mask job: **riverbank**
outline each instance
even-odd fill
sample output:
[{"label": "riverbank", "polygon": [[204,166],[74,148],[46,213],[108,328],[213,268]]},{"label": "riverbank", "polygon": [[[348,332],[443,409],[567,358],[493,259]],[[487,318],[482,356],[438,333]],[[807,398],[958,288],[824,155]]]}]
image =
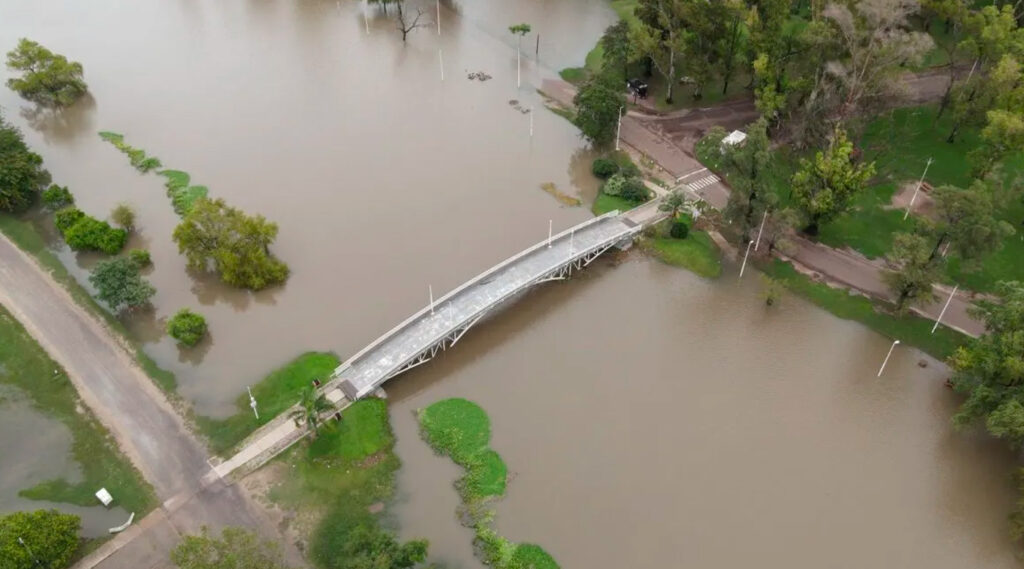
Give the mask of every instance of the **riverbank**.
[{"label": "riverbank", "polygon": [[490,421],[483,409],[466,399],[452,398],[439,401],[417,412],[423,439],[439,454],[446,455],[465,470],[465,475],[455,483],[463,504],[459,517],[475,531],[474,547],[483,562],[497,569],[559,569],[558,565],[550,554],[538,545],[527,543],[514,543],[499,535],[494,528],[495,511],[489,504],[505,495],[508,474],[507,467],[499,454],[489,447],[490,435]]},{"label": "riverbank", "polygon": [[[0,383],[13,386],[28,396],[34,409],[66,426],[72,437],[71,456],[81,469],[81,480],[72,483],[63,477],[51,478],[18,492],[20,496],[34,500],[62,503],[85,507],[101,507],[94,493],[100,488],[106,488],[114,498],[114,505],[142,517],[156,506],[158,501],[154,490],[118,447],[110,433],[82,401],[64,369],[50,357],[25,329],[4,307],[0,305]],[[104,540],[98,539],[83,545],[86,551]]]}]

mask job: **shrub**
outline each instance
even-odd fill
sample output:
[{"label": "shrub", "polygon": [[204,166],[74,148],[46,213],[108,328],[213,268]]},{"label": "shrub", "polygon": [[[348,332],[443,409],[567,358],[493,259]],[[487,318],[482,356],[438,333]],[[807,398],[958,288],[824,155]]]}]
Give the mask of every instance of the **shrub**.
[{"label": "shrub", "polygon": [[613,160],[606,158],[596,158],[592,164],[592,172],[598,179],[608,179],[619,171],[619,166]]},{"label": "shrub", "polygon": [[150,253],[148,250],[142,249],[134,249],[128,252],[128,258],[140,269],[150,266],[152,263]]},{"label": "shrub", "polygon": [[68,566],[79,547],[80,518],[76,515],[64,514],[54,510],[39,510],[32,512],[23,511],[10,513],[0,517],[0,567],[16,569],[40,567],[61,568]]},{"label": "shrub", "polygon": [[98,291],[97,297],[108,304],[115,313],[123,307],[132,309],[146,304],[156,291],[139,273],[139,268],[131,258],[120,257],[99,262],[89,276],[89,281]]},{"label": "shrub", "polygon": [[119,226],[127,230],[131,230],[134,226],[135,216],[135,210],[128,204],[124,203],[120,203],[111,211],[111,219]]},{"label": "shrub", "polygon": [[106,222],[98,220],[87,215],[82,214],[81,218],[63,232],[65,240],[70,247],[74,250],[100,251],[112,255],[118,253],[124,246],[127,239],[127,232],[123,229],[115,229]]},{"label": "shrub", "polygon": [[203,338],[207,331],[207,324],[204,317],[185,308],[180,310],[168,321],[167,328],[167,333],[179,342],[189,347],[194,346]]},{"label": "shrub", "polygon": [[641,170],[632,160],[630,156],[625,152],[620,151],[615,153],[613,157],[620,173],[627,177],[641,177]]},{"label": "shrub", "polygon": [[605,194],[611,196],[617,196],[621,195],[621,191],[627,180],[625,176],[620,173],[611,176],[602,186],[601,191]]},{"label": "shrub", "polygon": [[63,187],[53,184],[42,192],[42,201],[47,208],[54,210],[58,210],[70,206],[74,204],[74,199],[67,187]]},{"label": "shrub", "polygon": [[625,199],[636,202],[643,202],[648,200],[650,196],[650,192],[641,179],[634,177],[626,178],[620,190],[620,196]]},{"label": "shrub", "polygon": [[76,223],[85,216],[84,212],[74,207],[67,207],[56,212],[54,220],[57,228],[62,234],[72,227]]},{"label": "shrub", "polygon": [[671,226],[670,233],[670,237],[677,239],[684,239],[688,237],[689,231],[689,227],[686,223],[681,221],[677,221]]},{"label": "shrub", "polygon": [[50,182],[49,174],[42,166],[43,162],[42,157],[31,151],[25,143],[20,131],[7,123],[0,115],[0,211],[9,212],[20,212],[26,210],[36,199],[40,189]]}]

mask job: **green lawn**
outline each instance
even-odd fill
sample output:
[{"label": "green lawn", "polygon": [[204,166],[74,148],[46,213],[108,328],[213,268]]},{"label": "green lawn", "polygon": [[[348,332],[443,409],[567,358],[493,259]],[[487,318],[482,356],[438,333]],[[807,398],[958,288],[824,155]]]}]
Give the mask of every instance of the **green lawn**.
[{"label": "green lawn", "polygon": [[201,432],[207,437],[212,451],[219,454],[226,453],[258,428],[270,421],[299,401],[301,390],[312,382],[312,378],[323,380],[340,364],[339,358],[333,353],[308,352],[299,356],[279,369],[275,370],[262,380],[251,387],[252,393],[258,404],[259,419],[256,418],[249,406],[248,393],[241,393],[236,400],[236,413],[225,419],[215,419],[198,415],[194,417]]},{"label": "green lawn", "polygon": [[836,248],[850,247],[871,258],[882,257],[891,249],[893,235],[898,232],[914,230],[918,223],[916,217],[911,217],[904,221],[904,210],[887,209],[883,206],[890,204],[897,185],[893,183],[885,183],[870,187],[856,199],[850,211],[822,227],[818,239],[823,243]]},{"label": "green lawn", "polygon": [[870,299],[818,283],[799,273],[789,264],[777,259],[760,267],[765,273],[781,282],[788,288],[841,318],[859,322],[881,334],[918,348],[939,359],[946,359],[956,348],[970,339],[966,336],[941,325],[932,335],[933,321],[913,315],[899,317],[883,312]]},{"label": "green lawn", "polygon": [[473,402],[458,397],[439,401],[417,412],[423,439],[437,452],[448,456],[467,472],[456,484],[466,511],[462,522],[475,530],[474,549],[484,563],[498,569],[558,569],[559,565],[543,548],[535,544],[511,542],[498,534],[493,527],[495,513],[487,504],[492,500],[502,497],[506,491],[507,468],[500,455],[489,447],[491,432],[489,419],[485,411]]},{"label": "green lawn", "polygon": [[721,254],[718,247],[706,232],[700,231],[693,231],[684,239],[676,239],[669,237],[661,236],[646,238],[640,242],[643,249],[664,263],[685,268],[705,278],[717,278],[721,273]]},{"label": "green lawn", "polygon": [[93,506],[99,504],[93,493],[100,487],[106,487],[114,497],[115,503],[141,517],[157,505],[156,494],[125,456],[121,453],[109,432],[82,403],[66,372],[44,351],[7,310],[0,306],[0,382],[15,386],[27,394],[38,411],[64,423],[73,435],[71,453],[82,469],[83,481],[73,484],[61,478],[49,479],[18,493],[22,496],[31,499],[68,503],[83,506]]},{"label": "green lawn", "polygon": [[592,206],[591,210],[595,215],[599,216],[614,210],[624,212],[634,208],[640,204],[617,196],[610,196],[603,193],[599,192]]}]

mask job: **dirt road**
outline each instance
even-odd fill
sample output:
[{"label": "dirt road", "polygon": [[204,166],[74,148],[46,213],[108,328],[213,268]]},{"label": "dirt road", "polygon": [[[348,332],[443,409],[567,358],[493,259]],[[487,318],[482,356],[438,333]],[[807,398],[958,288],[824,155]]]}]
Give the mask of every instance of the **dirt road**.
[{"label": "dirt road", "polygon": [[[163,504],[145,520],[85,559],[77,567],[88,567],[144,569],[167,566],[167,553],[183,533],[195,533],[203,524],[213,528],[235,525],[256,529],[269,538],[281,538],[262,511],[236,486],[225,484],[212,474],[205,449],[187,429],[164,395],[136,364],[107,327],[78,305],[62,287],[5,237],[0,234],[0,301],[25,327],[58,363],[65,368],[83,400],[113,434],[126,454],[154,487]],[[298,553],[290,550],[288,555],[295,561]]]}]

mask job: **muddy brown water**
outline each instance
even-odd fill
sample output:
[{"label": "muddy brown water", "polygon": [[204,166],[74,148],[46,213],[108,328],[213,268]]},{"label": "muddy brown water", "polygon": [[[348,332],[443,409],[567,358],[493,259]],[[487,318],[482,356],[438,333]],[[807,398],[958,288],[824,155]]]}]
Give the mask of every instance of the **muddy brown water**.
[{"label": "muddy brown water", "polygon": [[[546,181],[588,200],[597,190],[588,172],[591,157],[571,124],[540,108],[534,87],[549,70],[578,64],[615,15],[601,0],[530,0],[444,4],[441,36],[430,26],[415,31],[403,46],[392,22],[354,2],[263,0],[142,2],[5,0],[0,19],[0,47],[6,50],[24,35],[84,63],[92,97],[62,115],[34,114],[10,90],[0,89],[0,105],[42,155],[57,181],[70,186],[82,208],[101,217],[120,201],[136,205],[140,230],[132,245],[149,247],[153,257],[154,309],[125,321],[155,359],[178,376],[180,392],[203,414],[227,415],[236,396],[270,369],[311,348],[351,354],[426,303],[428,284],[440,293],[546,236],[548,220],[560,229],[589,218],[586,209],[562,207],[538,187]],[[620,267],[600,266],[575,280],[532,293],[468,335],[451,354],[389,384],[402,468],[397,516],[404,535],[429,537],[436,558],[472,568],[471,533],[454,521],[456,467],[431,453],[418,438],[411,410],[448,395],[468,396],[485,406],[494,421],[494,445],[516,475],[498,509],[498,527],[508,538],[543,544],[565,567],[762,566],[1010,567],[1014,553],[1004,534],[1013,459],[995,442],[949,430],[948,417],[955,403],[935,365],[920,369],[913,351],[898,352],[882,381],[873,377],[889,341],[791,298],[770,314],[760,306],[753,277],[736,286],[734,274],[714,284],[634,256]],[[95,136],[98,130],[113,130],[231,203],[280,224],[274,251],[293,268],[286,287],[252,294],[226,288],[207,275],[190,275],[170,238],[176,219],[158,176],[132,171],[127,158]],[[211,339],[197,350],[182,352],[161,333],[163,319],[185,305],[202,311],[210,323]],[[523,87],[515,88],[515,43],[506,26],[525,21],[541,34],[540,63],[533,61],[533,37],[524,40]],[[70,253],[52,244],[82,281],[96,258]],[[537,109],[531,140],[528,117],[509,101]],[[485,83],[465,78],[475,70],[494,76]],[[421,5],[431,25],[434,3]]]}]

